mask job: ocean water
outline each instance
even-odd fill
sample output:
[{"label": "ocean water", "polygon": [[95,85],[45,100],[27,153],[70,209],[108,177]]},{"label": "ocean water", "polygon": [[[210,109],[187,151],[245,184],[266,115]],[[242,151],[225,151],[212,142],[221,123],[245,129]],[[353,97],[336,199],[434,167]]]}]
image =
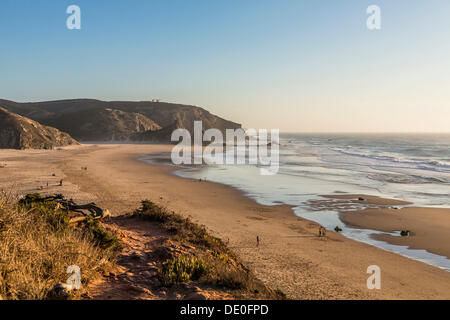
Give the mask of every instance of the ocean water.
[{"label": "ocean water", "polygon": [[[384,233],[373,230],[357,229],[346,226],[340,221],[338,212],[327,210],[317,211],[313,210],[309,201],[324,199],[319,195],[348,193],[353,194],[365,194],[408,201],[419,206],[450,208],[450,134],[281,134],[280,139],[279,173],[275,175],[261,175],[257,165],[208,165],[192,168],[181,168],[175,173],[184,178],[203,179],[229,185],[241,190],[248,196],[265,205],[287,204],[293,206],[295,215],[320,223],[329,230],[339,226],[343,229],[342,234],[350,238],[437,266],[450,271],[450,259],[433,254],[423,250],[412,250],[406,247],[388,244],[374,239],[374,235]],[[389,234],[400,237],[399,231]],[[354,210],[360,209],[356,204]]]},{"label": "ocean water", "polygon": [[350,192],[361,189],[360,191],[373,190],[369,193],[413,202],[422,205],[440,207],[450,207],[450,134],[432,134],[424,135],[410,134],[396,135],[388,134],[344,135],[300,135],[284,135],[281,141],[280,164],[280,174],[301,176],[324,180],[332,184],[336,182],[347,184]]}]

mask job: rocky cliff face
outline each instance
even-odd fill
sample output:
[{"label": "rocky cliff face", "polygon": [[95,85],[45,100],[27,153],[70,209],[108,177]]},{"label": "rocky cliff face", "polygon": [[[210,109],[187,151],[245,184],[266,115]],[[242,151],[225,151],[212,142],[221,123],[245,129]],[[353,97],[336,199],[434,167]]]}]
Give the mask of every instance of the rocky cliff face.
[{"label": "rocky cliff face", "polygon": [[42,125],[32,120],[13,113],[0,106],[0,148],[19,149],[51,149],[58,147],[78,144],[78,142],[69,135],[54,128]]},{"label": "rocky cliff face", "polygon": [[136,133],[158,130],[162,128],[152,120],[142,114],[131,112],[126,112],[119,110],[108,108],[100,108],[102,109],[82,110],[84,111],[66,113],[52,119],[42,119],[43,123],[56,127],[66,132],[70,132],[73,137],[81,141],[126,141],[130,140],[130,136]]},{"label": "rocky cliff face", "polygon": [[[168,143],[171,142],[171,136],[173,131],[177,129],[182,129],[183,125],[181,121],[177,120],[172,123],[172,124],[158,130],[150,130],[133,134],[130,138],[132,141],[143,142],[153,143],[164,142]],[[177,143],[178,141],[174,142]]]},{"label": "rocky cliff face", "polygon": [[17,103],[12,101],[0,100],[0,105],[11,111],[67,132],[79,140],[92,141],[133,140],[155,142],[170,142],[170,136],[169,132],[174,126],[187,129],[193,134],[194,121],[202,121],[203,129],[217,128],[224,133],[226,129],[242,128],[240,124],[226,120],[213,114],[202,108],[194,106],[159,102],[145,102],[115,101],[111,102],[88,99],[75,99],[69,100],[29,103]]}]

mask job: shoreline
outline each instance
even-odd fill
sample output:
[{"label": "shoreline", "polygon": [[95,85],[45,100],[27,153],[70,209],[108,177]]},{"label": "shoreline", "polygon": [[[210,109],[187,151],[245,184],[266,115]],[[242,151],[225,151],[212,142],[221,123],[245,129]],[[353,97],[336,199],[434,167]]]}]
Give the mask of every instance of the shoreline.
[{"label": "shoreline", "polygon": [[[7,151],[11,156],[3,161],[17,162],[9,168],[9,181],[22,182],[25,191],[30,189],[29,185],[38,184],[37,173],[51,178],[51,171],[57,171],[58,179],[62,173],[66,182],[62,190],[54,185],[46,192],[62,191],[75,199],[88,198],[110,209],[114,215],[124,214],[137,207],[141,200],[148,199],[186,216],[192,216],[194,221],[205,225],[213,234],[230,241],[230,245],[259,278],[287,293],[289,298],[304,299],[449,299],[448,285],[450,276],[448,272],[363,243],[356,242],[334,232],[328,232],[326,237],[317,237],[318,224],[296,217],[289,206],[262,206],[232,187],[209,182],[200,182],[175,176],[167,173],[177,169],[158,165],[151,165],[136,160],[140,155],[167,151],[172,146],[156,145],[138,145],[112,146],[83,146],[75,150],[43,152],[29,152]],[[383,274],[382,290],[368,290],[366,286],[366,268],[373,264],[379,265]],[[255,248],[256,234],[261,237],[261,247]],[[81,166],[87,166],[90,170],[80,171]]]},{"label": "shoreline", "polygon": [[[347,228],[362,230],[361,232],[343,233],[348,239],[368,244],[387,251],[446,270],[450,272],[450,260],[450,246],[446,246],[450,241],[450,233],[445,231],[450,229],[450,208],[414,207],[413,202],[364,194],[346,194],[318,195],[323,200],[312,200],[310,209],[319,211],[323,210],[334,211]],[[392,217],[388,216],[389,211],[401,215],[412,208],[421,211],[422,217],[433,211],[439,211],[448,216],[446,228],[438,228],[439,232],[429,239],[424,239],[424,234],[428,237],[436,225],[427,223],[426,219],[422,219],[421,224],[412,224],[392,223]],[[170,175],[183,179],[195,180],[197,178],[176,174],[192,168],[172,165],[167,158],[162,157],[154,158],[155,154],[140,155],[137,160],[151,165],[171,167]],[[257,197],[253,197],[250,193],[231,184],[215,181],[207,181],[233,188],[237,190],[244,196],[261,204]],[[310,216],[305,217],[296,211],[295,205],[280,202],[280,205],[285,205],[291,208],[292,214],[314,223],[323,224],[323,222]],[[411,236],[405,237],[400,236],[401,229],[411,231]],[[354,236],[358,233],[367,233],[363,236]],[[367,215],[375,212],[376,218]],[[333,231],[334,226],[328,229]],[[397,227],[385,227],[394,225]],[[350,206],[354,210],[349,210]]]},{"label": "shoreline", "polygon": [[[340,216],[343,222],[354,228],[369,228],[380,232],[391,233],[398,233],[403,230],[410,231],[411,236],[394,236],[387,234],[374,235],[374,238],[394,245],[407,246],[413,250],[425,250],[430,253],[438,255],[450,259],[450,243],[449,220],[449,214],[447,209],[416,207],[412,206],[399,209],[380,208],[376,209],[368,209],[350,212],[342,212]],[[443,222],[441,224],[435,222],[435,221]]]}]

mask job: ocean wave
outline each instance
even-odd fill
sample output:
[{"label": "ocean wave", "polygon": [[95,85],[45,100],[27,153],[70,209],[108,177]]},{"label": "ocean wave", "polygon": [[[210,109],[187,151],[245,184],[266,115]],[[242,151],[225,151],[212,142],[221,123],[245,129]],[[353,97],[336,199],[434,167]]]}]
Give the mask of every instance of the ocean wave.
[{"label": "ocean wave", "polygon": [[396,174],[378,173],[374,173],[367,176],[370,179],[385,182],[403,184],[419,184],[440,183],[447,183],[446,180],[433,177],[427,177],[412,175]]},{"label": "ocean wave", "polygon": [[[442,160],[435,160],[437,159],[429,160],[407,159],[400,157],[391,156],[385,155],[375,155],[367,153],[361,152],[352,152],[339,148],[330,148],[331,151],[338,153],[345,156],[354,157],[383,162],[390,162],[396,165],[405,165],[409,167],[414,167],[418,169],[427,170],[441,171],[446,172],[450,172],[450,163]],[[340,159],[345,161],[345,158]]]}]

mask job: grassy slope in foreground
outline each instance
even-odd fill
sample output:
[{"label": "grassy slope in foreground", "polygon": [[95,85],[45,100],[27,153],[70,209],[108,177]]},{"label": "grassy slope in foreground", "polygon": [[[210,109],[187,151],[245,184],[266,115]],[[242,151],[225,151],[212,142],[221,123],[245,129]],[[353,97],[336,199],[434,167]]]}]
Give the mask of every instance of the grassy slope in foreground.
[{"label": "grassy slope in foreground", "polygon": [[[59,299],[64,298],[75,299],[90,298],[91,283],[115,268],[117,258],[123,248],[118,237],[107,226],[113,222],[100,223],[90,220],[74,225],[69,223],[68,213],[60,208],[51,197],[43,198],[37,194],[29,195],[17,202],[13,201],[9,196],[3,193],[0,197],[0,298],[5,299]],[[143,201],[142,207],[131,216],[121,217],[123,219],[145,220],[155,225],[168,235],[169,247],[163,242],[154,255],[154,259],[159,268],[157,273],[158,287],[167,287],[168,291],[182,290],[181,284],[189,283],[206,290],[212,290],[217,298],[284,299],[284,294],[277,290],[270,289],[242,264],[234,253],[219,239],[208,234],[204,228],[193,223],[189,220],[147,201]],[[68,264],[79,266],[82,271],[82,290],[71,290],[69,296],[55,295],[55,285],[65,283],[70,275],[66,273]],[[181,252],[173,249],[174,246],[185,249]]]},{"label": "grassy slope in foreground", "polygon": [[120,247],[114,235],[110,234],[99,225],[92,222],[80,224],[75,227],[70,224],[67,213],[59,208],[55,202],[48,198],[42,198],[37,194],[29,195],[18,202],[13,201],[10,197],[3,192],[0,196],[0,295],[2,299],[48,299],[57,298],[53,290],[58,283],[66,283],[69,276],[66,272],[69,265],[78,265],[82,271],[81,290],[72,290],[68,298],[81,298],[85,292],[87,285],[97,276],[112,265]]}]

